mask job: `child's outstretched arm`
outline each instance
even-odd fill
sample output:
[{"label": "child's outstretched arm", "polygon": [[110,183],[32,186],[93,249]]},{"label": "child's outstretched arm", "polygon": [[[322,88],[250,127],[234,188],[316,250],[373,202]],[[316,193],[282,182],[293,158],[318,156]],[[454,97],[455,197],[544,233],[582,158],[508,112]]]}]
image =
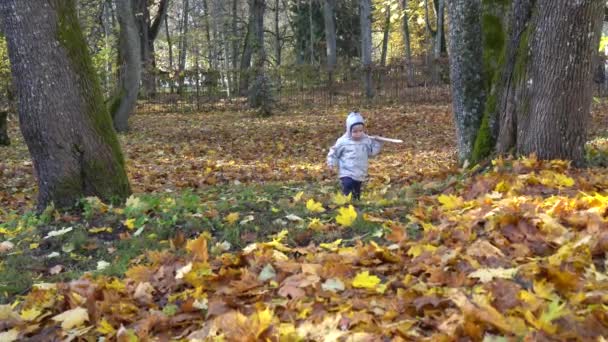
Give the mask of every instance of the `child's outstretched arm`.
[{"label": "child's outstretched arm", "polygon": [[370,137],[370,140],[371,142],[369,146],[368,155],[371,156],[375,156],[379,154],[383,145],[383,142],[376,139],[374,138],[376,137]]}]

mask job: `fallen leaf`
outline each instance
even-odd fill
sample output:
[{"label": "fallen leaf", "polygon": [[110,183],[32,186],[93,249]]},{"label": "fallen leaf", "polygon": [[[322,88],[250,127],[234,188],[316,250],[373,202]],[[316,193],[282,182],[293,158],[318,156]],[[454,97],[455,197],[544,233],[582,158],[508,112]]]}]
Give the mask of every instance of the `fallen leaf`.
[{"label": "fallen leaf", "polygon": [[87,310],[81,307],[79,307],[66,311],[51,318],[55,321],[61,323],[62,329],[67,330],[83,325],[85,321],[89,321],[89,318]]}]

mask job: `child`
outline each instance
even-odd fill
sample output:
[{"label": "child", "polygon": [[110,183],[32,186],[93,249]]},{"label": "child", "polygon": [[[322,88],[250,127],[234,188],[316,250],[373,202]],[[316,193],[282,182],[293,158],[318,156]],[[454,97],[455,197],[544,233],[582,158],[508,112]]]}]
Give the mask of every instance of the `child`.
[{"label": "child", "polygon": [[346,133],[337,140],[334,146],[330,148],[327,158],[327,162],[329,169],[333,171],[338,166],[343,195],[351,194],[354,199],[359,200],[361,195],[361,184],[367,178],[368,166],[368,157],[378,155],[383,144],[374,137],[367,136],[364,131],[365,127],[364,119],[359,112],[351,112],[348,116],[346,122]]}]

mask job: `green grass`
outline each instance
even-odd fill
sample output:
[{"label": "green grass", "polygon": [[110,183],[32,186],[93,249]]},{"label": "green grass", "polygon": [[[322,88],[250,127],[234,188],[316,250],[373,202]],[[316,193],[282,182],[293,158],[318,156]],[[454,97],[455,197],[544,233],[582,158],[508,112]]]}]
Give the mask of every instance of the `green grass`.
[{"label": "green grass", "polygon": [[[295,183],[291,184],[277,184],[214,186],[199,192],[188,191],[176,194],[144,194],[137,196],[121,208],[106,205],[95,199],[83,199],[72,211],[60,212],[49,206],[41,215],[26,213],[0,225],[0,241],[9,240],[15,244],[15,248],[3,256],[0,266],[0,303],[7,303],[28,290],[34,283],[66,281],[80,277],[85,273],[100,274],[120,277],[147,251],[171,248],[171,240],[179,236],[187,240],[207,231],[212,237],[210,247],[217,243],[228,242],[234,252],[253,242],[266,240],[285,229],[289,232],[286,242],[294,247],[343,239],[345,245],[353,245],[358,241],[381,240],[385,230],[381,223],[366,221],[361,217],[365,214],[403,222],[416,197],[425,193],[419,185],[404,188],[388,187],[381,191],[381,201],[374,193],[378,189],[369,189],[371,201],[365,199],[354,204],[359,214],[352,226],[345,228],[334,224],[338,206],[332,204],[331,197],[337,190],[336,185]],[[322,202],[327,210],[323,213],[311,213],[305,208],[308,197]],[[312,230],[307,226],[312,218],[318,218],[331,228],[321,231]],[[233,223],[227,222],[226,217],[236,211],[240,217]],[[90,228],[112,228],[111,232],[91,233]],[[72,229],[62,235],[45,238],[50,232]],[[49,269],[60,264],[63,271],[51,276]],[[100,272],[96,267],[101,260],[110,264]],[[297,215],[303,221],[290,221],[286,215]],[[299,192],[304,192],[303,198],[295,203],[294,196]],[[129,219],[134,228],[127,227]],[[251,215],[253,220],[246,220]]]}]

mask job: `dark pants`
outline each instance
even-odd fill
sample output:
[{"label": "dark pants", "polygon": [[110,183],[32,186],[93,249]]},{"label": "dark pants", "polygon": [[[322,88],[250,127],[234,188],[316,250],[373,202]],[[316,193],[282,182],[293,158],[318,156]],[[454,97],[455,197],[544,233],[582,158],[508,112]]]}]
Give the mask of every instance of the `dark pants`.
[{"label": "dark pants", "polygon": [[347,177],[342,177],[340,179],[342,187],[342,192],[345,196],[352,193],[352,198],[356,200],[359,200],[361,195],[361,188],[362,182],[351,179],[353,178]]}]

